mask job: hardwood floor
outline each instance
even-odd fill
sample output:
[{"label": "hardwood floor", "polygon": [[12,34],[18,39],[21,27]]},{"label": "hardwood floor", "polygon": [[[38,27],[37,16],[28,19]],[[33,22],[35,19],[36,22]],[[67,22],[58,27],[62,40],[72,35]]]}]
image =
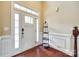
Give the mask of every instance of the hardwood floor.
[{"label": "hardwood floor", "polygon": [[48,48],[46,49],[42,46],[39,46],[35,47],[26,51],[23,52],[12,57],[70,57],[70,56],[65,54],[65,53],[62,52],[52,48]]}]

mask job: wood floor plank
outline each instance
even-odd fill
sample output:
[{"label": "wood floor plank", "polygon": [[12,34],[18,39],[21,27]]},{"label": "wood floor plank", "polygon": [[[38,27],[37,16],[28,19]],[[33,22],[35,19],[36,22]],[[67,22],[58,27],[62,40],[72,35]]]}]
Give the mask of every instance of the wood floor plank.
[{"label": "wood floor plank", "polygon": [[47,49],[42,46],[39,46],[35,47],[26,51],[23,52],[12,57],[69,57],[71,56],[67,55],[64,53],[55,49],[51,48],[47,48]]}]

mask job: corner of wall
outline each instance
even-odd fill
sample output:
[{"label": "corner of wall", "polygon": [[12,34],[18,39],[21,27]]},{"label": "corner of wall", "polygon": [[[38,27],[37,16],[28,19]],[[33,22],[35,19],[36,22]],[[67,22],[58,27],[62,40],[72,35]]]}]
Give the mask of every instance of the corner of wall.
[{"label": "corner of wall", "polygon": [[0,4],[0,37],[2,35],[1,31],[2,33],[2,22],[1,19],[2,21],[1,16],[1,8],[2,10],[1,5],[1,1]]}]

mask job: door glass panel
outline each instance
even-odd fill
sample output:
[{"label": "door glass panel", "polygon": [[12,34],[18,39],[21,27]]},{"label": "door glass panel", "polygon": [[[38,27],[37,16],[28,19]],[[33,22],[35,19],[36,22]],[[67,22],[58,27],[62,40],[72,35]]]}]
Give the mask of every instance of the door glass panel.
[{"label": "door glass panel", "polygon": [[25,16],[25,23],[29,23],[28,20],[28,16]]},{"label": "door glass panel", "polygon": [[14,34],[19,35],[17,26],[15,30],[16,33]]},{"label": "door glass panel", "polygon": [[19,22],[17,21],[15,21],[15,27],[19,26]]},{"label": "door glass panel", "polygon": [[30,23],[30,17],[29,16],[25,16],[25,23]]},{"label": "door glass panel", "polygon": [[15,49],[18,48],[19,48],[19,14],[16,14],[15,12]]},{"label": "door glass panel", "polygon": [[30,23],[33,24],[33,17],[30,18]]},{"label": "door glass panel", "polygon": [[28,20],[28,21],[30,25],[31,18],[29,15]]},{"label": "door glass panel", "polygon": [[37,34],[36,39],[37,37],[36,41],[39,42],[39,24],[38,26],[39,23],[37,18],[36,21],[36,30],[37,28],[36,33],[37,33],[36,36]]},{"label": "door glass panel", "polygon": [[29,16],[25,16],[25,23],[33,24],[33,17]]}]

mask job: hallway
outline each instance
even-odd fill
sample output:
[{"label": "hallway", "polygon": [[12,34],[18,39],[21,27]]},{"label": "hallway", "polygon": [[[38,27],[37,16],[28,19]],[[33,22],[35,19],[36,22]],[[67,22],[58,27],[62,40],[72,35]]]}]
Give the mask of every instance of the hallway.
[{"label": "hallway", "polygon": [[48,48],[46,49],[42,46],[41,45],[28,50],[14,56],[12,57],[70,57],[70,56],[65,54],[65,53],[62,52],[52,48]]}]

